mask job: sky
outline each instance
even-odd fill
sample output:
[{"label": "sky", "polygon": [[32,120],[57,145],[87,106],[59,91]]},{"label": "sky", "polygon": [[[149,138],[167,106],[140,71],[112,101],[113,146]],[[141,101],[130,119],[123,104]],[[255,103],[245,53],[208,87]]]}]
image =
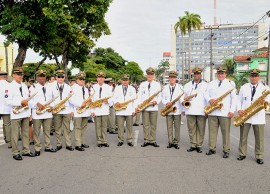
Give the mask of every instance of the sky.
[{"label": "sky", "polygon": [[[201,16],[202,21],[209,25],[213,24],[214,19],[214,0],[130,0],[114,0],[109,9],[106,15],[106,20],[111,31],[111,35],[101,37],[96,43],[96,47],[112,48],[127,60],[137,62],[143,70],[144,70],[151,66],[156,68],[162,59],[163,52],[170,52],[171,45],[170,36],[171,27],[177,22],[179,16],[183,16],[185,10],[198,14]],[[222,24],[231,23],[237,24],[242,23],[254,23],[263,16],[266,12],[270,10],[270,0],[217,0],[217,21]],[[25,62],[36,62],[41,60],[37,53],[35,53],[31,50],[28,50]],[[268,27],[270,19],[266,19],[265,22]],[[0,40],[4,40],[2,36]],[[15,57],[17,53],[15,50]],[[17,49],[16,45],[13,46]]]}]

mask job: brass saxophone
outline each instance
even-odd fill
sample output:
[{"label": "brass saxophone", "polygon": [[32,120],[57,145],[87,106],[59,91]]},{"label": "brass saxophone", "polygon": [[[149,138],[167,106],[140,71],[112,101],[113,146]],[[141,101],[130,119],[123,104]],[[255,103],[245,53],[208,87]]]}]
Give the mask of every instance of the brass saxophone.
[{"label": "brass saxophone", "polygon": [[39,115],[40,115],[48,111],[52,111],[50,110],[52,109],[49,105],[56,100],[59,96],[60,95],[57,96],[53,98],[49,101],[44,104],[44,108],[43,109],[39,109],[39,107],[36,111],[36,114]]},{"label": "brass saxophone", "polygon": [[65,109],[65,103],[72,97],[73,93],[70,93],[66,98],[61,101],[53,108],[52,113],[55,114],[59,113],[61,110]]},{"label": "brass saxophone", "polygon": [[184,94],[183,90],[182,93],[176,98],[172,101],[171,100],[172,106],[165,106],[165,107],[161,109],[161,116],[163,116],[163,117],[168,115],[169,113],[174,112],[174,114],[177,110],[177,107],[175,106],[173,106],[182,96]]},{"label": "brass saxophone", "polygon": [[268,95],[270,94],[270,90],[266,91],[266,90],[262,92],[262,96],[261,96],[248,107],[244,110],[245,114],[242,116],[238,115],[234,117],[234,125],[238,127],[239,126],[243,125],[245,121],[246,121],[254,115],[263,109],[267,110],[269,109],[269,105],[268,102],[264,102],[262,105],[261,100],[262,100]]},{"label": "brass saxophone", "polygon": [[90,108],[95,108],[100,107],[98,108],[102,107],[103,102],[106,100],[107,100],[113,96],[111,96],[109,97],[103,98],[95,101],[91,103],[90,102],[90,106],[89,104]]},{"label": "brass saxophone", "polygon": [[192,98],[197,96],[197,93],[186,97],[185,98],[183,102],[183,106],[188,109],[188,107],[189,109],[191,105],[190,101]]},{"label": "brass saxophone", "polygon": [[142,102],[142,103],[137,106],[136,110],[139,112],[140,112],[146,109],[147,107],[155,105],[153,104],[155,103],[151,102],[162,90],[161,88],[161,90],[157,92],[152,95],[147,99]]},{"label": "brass saxophone", "polygon": [[233,87],[232,89],[231,89],[216,99],[216,101],[215,105],[209,105],[204,108],[204,110],[205,114],[209,114],[215,110],[218,109],[222,109],[223,107],[223,103],[221,102],[223,99],[224,98],[231,93],[234,89]]},{"label": "brass saxophone", "polygon": [[[25,110],[29,109],[29,108],[28,104],[27,106],[23,106],[13,107],[13,112],[14,114],[18,114],[24,111]],[[26,99],[26,101],[28,101],[32,99],[37,93],[36,91],[35,93],[31,95],[31,96]]]},{"label": "brass saxophone", "polygon": [[121,102],[119,107],[114,106],[114,110],[116,111],[120,111],[121,110],[126,109],[128,104],[136,100],[138,98],[133,98],[135,99],[132,99],[122,103]]},{"label": "brass saxophone", "polygon": [[90,102],[92,98],[95,93],[95,89],[94,92],[94,93],[87,98],[84,102],[85,104],[86,102],[86,106],[84,107],[80,107],[76,108],[76,110],[78,114],[82,114],[83,112],[89,108],[90,108],[90,104],[92,104]]}]

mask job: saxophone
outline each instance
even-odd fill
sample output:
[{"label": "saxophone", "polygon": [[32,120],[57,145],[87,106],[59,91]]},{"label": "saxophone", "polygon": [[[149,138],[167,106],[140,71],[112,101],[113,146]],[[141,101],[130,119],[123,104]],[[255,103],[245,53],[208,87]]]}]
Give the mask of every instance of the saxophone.
[{"label": "saxophone", "polygon": [[215,110],[218,109],[222,109],[223,107],[223,103],[221,102],[223,99],[224,98],[231,93],[234,89],[233,87],[232,89],[231,89],[216,99],[216,103],[213,105],[209,105],[204,108],[204,110],[205,114],[209,114]]},{"label": "saxophone", "polygon": [[142,103],[137,106],[136,110],[139,112],[140,112],[146,109],[147,107],[155,105],[153,104],[155,103],[151,102],[162,90],[162,89],[152,95],[147,99],[142,102]]},{"label": "saxophone", "polygon": [[266,91],[266,90],[262,92],[262,96],[261,96],[248,107],[244,110],[245,114],[242,116],[238,115],[234,117],[234,125],[238,127],[239,126],[243,125],[245,121],[246,121],[254,115],[263,109],[268,110],[269,108],[268,102],[264,102],[262,105],[261,100],[262,100],[268,95],[270,94],[270,90]]},{"label": "saxophone", "polygon": [[56,100],[59,96],[60,95],[57,96],[53,98],[49,101],[44,104],[44,108],[43,109],[39,109],[39,107],[36,111],[36,114],[39,115],[40,115],[48,111],[52,111],[50,110],[52,109],[49,105]]},{"label": "saxophone", "polygon": [[[27,106],[23,106],[13,107],[13,112],[14,114],[18,114],[24,111],[25,110],[29,109],[29,108],[28,104]],[[35,93],[26,99],[26,101],[28,101],[32,99],[37,93],[36,91]]]},{"label": "saxophone", "polygon": [[188,109],[188,107],[189,109],[191,105],[190,101],[192,98],[197,96],[197,93],[186,97],[183,102],[184,107]]},{"label": "saxophone", "polygon": [[177,110],[177,107],[175,106],[173,106],[182,96],[184,94],[183,90],[182,93],[176,98],[172,101],[171,100],[172,106],[165,106],[165,107],[161,109],[161,116],[163,116],[163,117],[168,115],[170,112],[174,112],[174,114]]},{"label": "saxophone", "polygon": [[66,98],[61,101],[53,108],[52,113],[55,114],[59,113],[61,110],[65,109],[65,103],[72,97],[73,93],[70,93]]},{"label": "saxophone", "polygon": [[107,100],[113,96],[111,96],[109,97],[103,98],[95,101],[91,103],[90,102],[90,106],[89,104],[90,108],[95,108],[100,107],[98,108],[102,107],[103,102],[106,100]]},{"label": "saxophone", "polygon": [[119,111],[123,109],[126,109],[128,104],[136,100],[138,98],[133,98],[135,99],[132,99],[122,103],[121,102],[119,107],[114,107],[115,112],[116,111]]},{"label": "saxophone", "polygon": [[83,112],[89,108],[90,108],[90,104],[92,104],[90,102],[92,98],[95,93],[95,89],[94,92],[94,93],[87,98],[84,102],[85,104],[86,102],[86,106],[84,107],[80,107],[76,108],[76,110],[78,114],[82,114]]}]

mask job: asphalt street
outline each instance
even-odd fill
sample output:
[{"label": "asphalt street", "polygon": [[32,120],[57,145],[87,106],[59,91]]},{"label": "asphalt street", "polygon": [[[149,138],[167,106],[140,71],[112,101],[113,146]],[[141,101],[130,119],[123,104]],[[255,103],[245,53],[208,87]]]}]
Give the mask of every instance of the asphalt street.
[{"label": "asphalt street", "polygon": [[[7,149],[7,144],[0,146],[0,194],[23,193],[66,193],[164,193],[238,193],[270,193],[270,116],[267,116],[267,123],[265,131],[265,156],[263,165],[258,165],[255,160],[254,153],[254,138],[253,129],[250,130],[248,144],[249,142],[247,159],[240,161],[237,160],[238,153],[239,133],[239,128],[231,127],[231,150],[229,159],[222,159],[222,142],[220,130],[218,137],[217,154],[210,156],[205,155],[208,143],[208,126],[206,129],[205,140],[203,148],[203,153],[194,152],[190,153],[186,151],[189,147],[189,137],[187,131],[186,118],[182,116],[184,125],[181,125],[181,141],[179,150],[172,148],[167,150],[167,135],[165,119],[159,115],[157,134],[157,143],[161,146],[157,148],[149,146],[144,148],[140,146],[143,141],[143,135],[142,126],[133,127],[136,147],[129,147],[126,143],[121,147],[117,147],[117,135],[112,134],[108,134],[108,138],[109,148],[100,148],[96,147],[96,137],[93,123],[89,123],[87,133],[87,141],[90,146],[85,152],[74,151],[72,152],[65,149],[60,150],[56,153],[41,152],[41,156],[33,158],[24,157],[22,161],[16,161],[12,158],[11,149]],[[53,135],[52,140],[54,147],[56,141]],[[34,151],[32,145],[30,150]]]}]

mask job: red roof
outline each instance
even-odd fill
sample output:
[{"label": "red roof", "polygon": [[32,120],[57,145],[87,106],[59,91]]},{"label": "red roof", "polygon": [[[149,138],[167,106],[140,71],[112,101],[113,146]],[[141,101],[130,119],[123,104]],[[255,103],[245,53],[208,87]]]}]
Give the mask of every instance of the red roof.
[{"label": "red roof", "polygon": [[250,56],[234,56],[234,60],[240,62],[245,62],[250,61]]},{"label": "red roof", "polygon": [[268,58],[268,52],[263,52],[259,54],[255,54],[250,57],[254,58]]}]

